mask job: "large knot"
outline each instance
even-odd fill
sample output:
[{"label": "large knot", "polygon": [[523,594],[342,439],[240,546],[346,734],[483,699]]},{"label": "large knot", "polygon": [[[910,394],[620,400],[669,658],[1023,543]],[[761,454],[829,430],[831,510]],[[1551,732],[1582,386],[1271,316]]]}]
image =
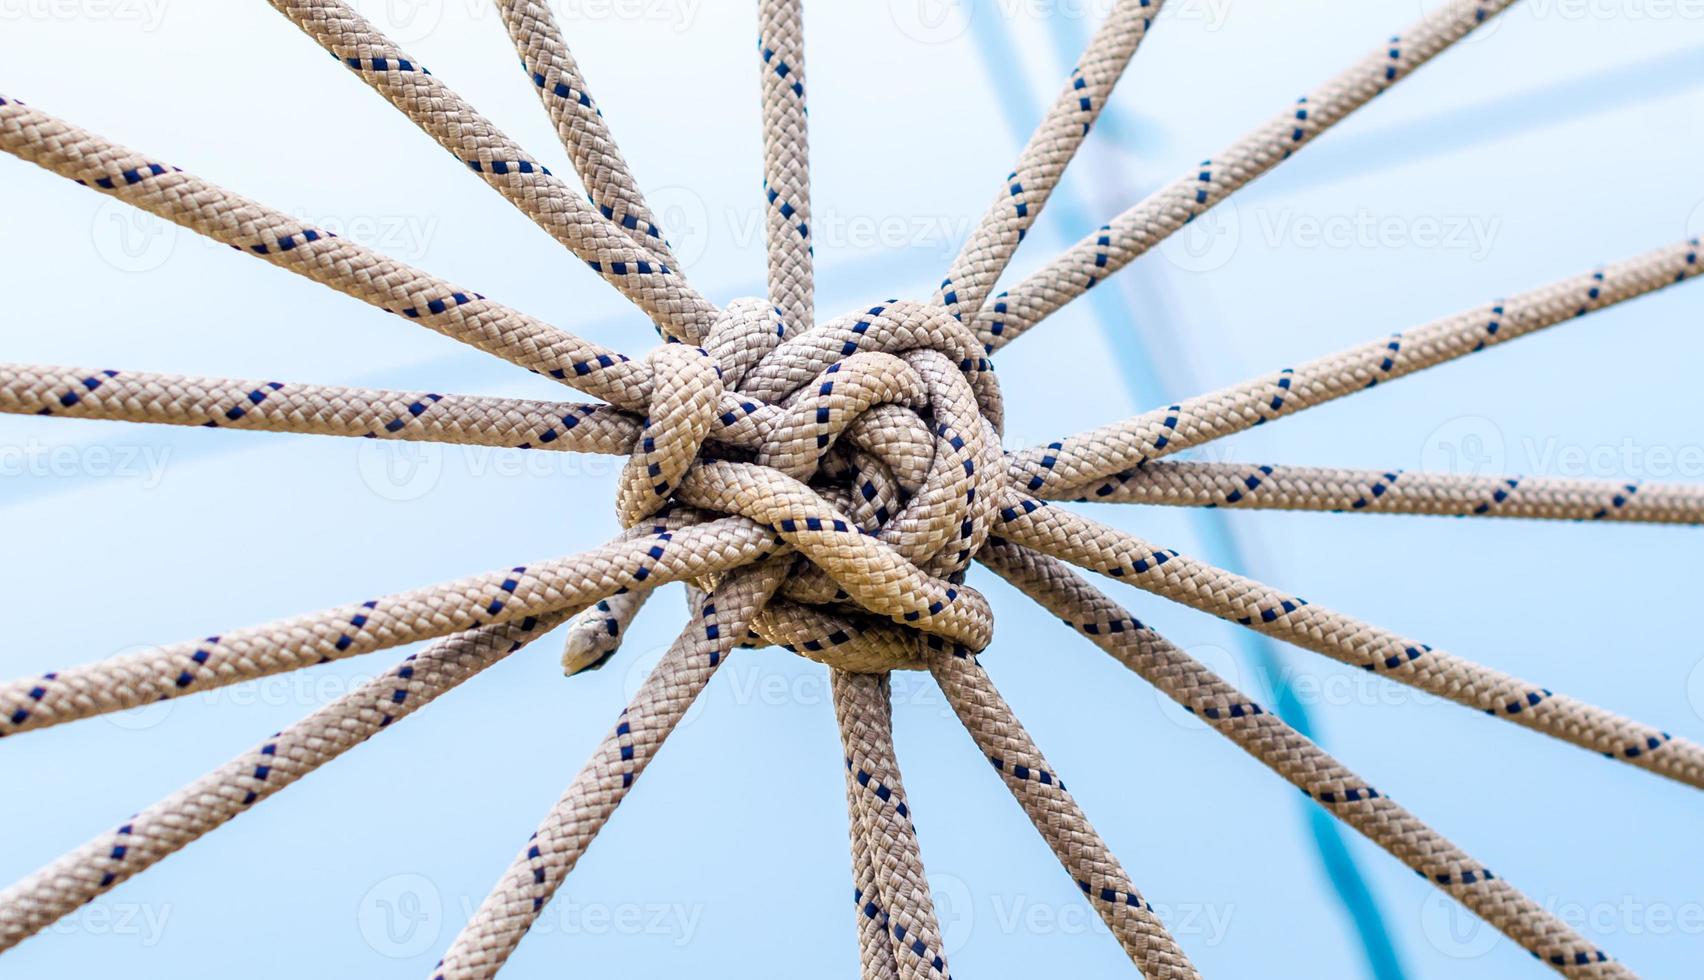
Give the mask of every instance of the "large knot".
[{"label": "large knot", "polygon": [[965,570],[991,530],[1004,472],[999,442],[1002,404],[991,367],[973,333],[938,306],[895,300],[791,334],[775,309],[757,299],[730,303],[700,349],[669,343],[650,352],[652,396],[641,434],[619,484],[618,512],[629,527],[671,503],[752,519],[770,528],[799,554],[780,593],[753,621],[756,637],[848,670],[870,671],[920,666],[925,635],[979,649],[987,644],[993,622],[986,600],[962,584]]}]

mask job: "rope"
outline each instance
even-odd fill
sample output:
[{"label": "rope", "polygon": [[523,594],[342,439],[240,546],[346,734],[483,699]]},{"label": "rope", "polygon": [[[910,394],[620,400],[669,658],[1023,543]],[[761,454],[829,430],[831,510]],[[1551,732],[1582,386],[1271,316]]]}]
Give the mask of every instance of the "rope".
[{"label": "rope", "polygon": [[936,646],[928,662],[929,669],[962,724],[1005,783],[1070,876],[1145,978],[1192,978],[1200,975],[1093,828],[1052,767],[1028,735],[973,654],[963,647]]},{"label": "rope", "polygon": [[0,737],[54,725],[496,623],[520,622],[527,629],[529,621],[564,609],[585,607],[603,596],[643,583],[650,586],[716,573],[763,558],[777,550],[776,537],[754,524],[737,518],[622,538],[579,555],[483,574],[192,641],[114,657],[96,663],[0,684]]},{"label": "rope", "polygon": [[214,378],[78,367],[25,365],[0,362],[0,412],[177,425],[609,454],[628,453],[640,430],[637,420],[608,406],[435,393],[390,391],[267,381]]},{"label": "rope", "polygon": [[993,353],[1145,252],[1226,197],[1289,158],[1308,143],[1514,2],[1510,0],[1453,0],[1446,7],[1428,14],[1363,57],[1360,61],[1228,147],[1133,206],[1009,290],[984,303],[974,321],[978,336]]},{"label": "rope", "polygon": [[[1065,570],[1056,557],[1667,776],[1704,787],[1704,748],[1192,560],[1032,499],[1169,495],[1209,504],[1329,504],[1353,493],[1419,509],[1486,488],[1471,481],[1422,476],[1375,493],[1359,474],[1271,467],[1232,501],[1234,471],[1151,460],[1695,276],[1696,240],[1035,450],[1001,453],[1002,398],[986,355],[1302,145],[1513,1],[1459,3],[1379,51],[1219,158],[1148,199],[1005,296],[985,300],[1144,36],[1159,2],[1120,1],[932,302],[889,300],[819,323],[814,316],[800,4],[795,0],[759,0],[770,294],[716,308],[684,282],[549,13],[537,0],[499,0],[499,13],[587,190],[588,202],[337,0],[275,0],[272,4],[560,242],[634,300],[670,342],[633,360],[1,97],[0,149],[604,400],[605,406],[13,365],[0,366],[0,411],[630,454],[616,491],[622,534],[595,550],[0,685],[0,736],[418,640],[453,636],[9,891],[0,933],[9,945],[212,828],[574,613],[563,664],[570,673],[603,664],[652,589],[684,580],[693,610],[687,627],[445,955],[438,977],[490,977],[506,960],[719,665],[736,645],[776,644],[829,665],[848,772],[849,835],[865,977],[946,977],[947,969],[892,743],[887,671],[927,668],[1041,835],[1145,977],[1196,977],[1196,972],[976,662],[992,635],[991,608],[963,579],[978,556],[1373,839],[1567,976],[1627,976],[1607,956]],[[1626,498],[1595,484],[1539,480],[1491,502],[1508,513],[1664,518],[1695,513],[1698,497],[1683,488],[1639,488]]]},{"label": "rope", "polygon": [[661,259],[648,243],[636,242],[625,228],[608,218],[505,135],[441,81],[340,0],[269,0],[271,5],[436,140],[444,148],[649,315],[667,338],[699,342],[716,316],[715,308],[683,281],[676,266]]},{"label": "rope", "polygon": [[1088,489],[1082,488],[1056,499],[1189,506],[1395,514],[1410,514],[1686,524],[1704,524],[1704,488],[1689,485],[1541,477],[1498,477],[1290,466],[1154,461]]},{"label": "rope", "polygon": [[801,0],[759,0],[758,8],[764,156],[768,293],[787,323],[803,328],[815,324],[807,122]]},{"label": "rope", "polygon": [[1112,91],[1163,5],[1163,0],[1119,0],[1090,40],[1067,83],[1025,145],[1001,193],[995,199],[956,258],[935,296],[957,319],[981,309],[986,298],[1047,201],[1063,173],[1107,103]]},{"label": "rope", "polygon": [[131,204],[143,210],[467,344],[624,407],[642,409],[649,382],[628,357],[582,339],[326,231],[304,226],[301,221],[0,95],[0,150]]},{"label": "rope", "polygon": [[1631,974],[1559,919],[1465,853],[1280,719],[1133,617],[1060,562],[1009,542],[997,541],[981,555],[989,567],[1154,686],[1430,882],[1450,894],[1541,960],[1564,969],[1566,976],[1630,978]]},{"label": "rope", "polygon": [[453,942],[435,974],[435,980],[463,980],[492,977],[503,964],[708,681],[746,630],[758,608],[777,590],[786,564],[771,562],[733,574],[696,609],[692,619],[643,684],[608,735]]},{"label": "rope", "polygon": [[100,835],[0,893],[0,950],[8,949],[234,818],[504,658],[563,621],[559,613],[526,623],[486,626],[447,638],[318,710],[166,798],[132,816],[113,831]]},{"label": "rope", "polygon": [[1114,577],[1169,599],[1416,688],[1695,787],[1704,788],[1704,746],[1689,741],[1399,635],[1236,574],[1216,568],[1058,508],[1027,501],[1003,512],[1002,536],[1051,556]]},{"label": "rope", "polygon": [[1699,243],[1696,239],[1650,252],[1401,333],[1247,381],[1040,447],[1011,454],[1013,482],[1031,493],[1053,494],[1050,488],[1079,487],[1137,467],[1147,461],[1186,449],[1528,334],[1692,278],[1704,270],[1698,261]]},{"label": "rope", "polygon": [[685,277],[643,196],[563,38],[549,5],[538,0],[496,0],[497,9],[560,139],[597,210],[662,265]]},{"label": "rope", "polygon": [[910,980],[939,980],[950,977],[907,798],[903,788],[893,746],[889,674],[854,674],[836,670],[831,671],[831,691],[845,757],[858,915],[863,922],[880,922],[891,952],[885,956],[861,946],[864,973],[879,976],[887,963],[894,963],[893,975]]}]

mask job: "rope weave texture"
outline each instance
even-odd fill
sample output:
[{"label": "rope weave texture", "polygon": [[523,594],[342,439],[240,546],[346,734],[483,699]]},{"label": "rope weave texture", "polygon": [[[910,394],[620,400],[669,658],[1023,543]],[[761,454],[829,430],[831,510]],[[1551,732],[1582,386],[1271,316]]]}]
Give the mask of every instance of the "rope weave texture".
[{"label": "rope weave texture", "polygon": [[545,1],[495,0],[499,16],[582,187],[551,171],[340,0],[270,0],[274,8],[642,311],[664,342],[638,358],[606,348],[2,96],[0,150],[601,400],[585,403],[202,377],[133,370],[0,363],[0,413],[624,455],[614,508],[620,531],[603,547],[0,684],[0,737],[427,639],[432,646],[0,893],[0,950],[17,944],[561,625],[566,674],[606,664],[657,587],[685,583],[688,623],[434,968],[438,980],[491,977],[503,966],[720,666],[740,647],[778,645],[827,666],[844,762],[855,934],[863,978],[921,980],[951,976],[893,737],[890,671],[928,670],[971,738],[1138,971],[1147,978],[1197,978],[1196,969],[1002,697],[980,662],[994,637],[992,608],[966,580],[979,561],[1563,976],[1602,978],[1634,975],[1545,909],[1091,586],[1075,565],[1690,786],[1704,788],[1704,747],[1107,527],[1050,501],[1704,524],[1704,490],[1680,485],[1171,461],[1164,457],[1698,276],[1698,241],[1677,243],[1388,337],[1028,450],[1003,450],[1004,408],[991,354],[1398,82],[1514,1],[1457,2],[1400,34],[1231,147],[1136,205],[1004,294],[994,288],[1156,20],[1162,0],[1117,1],[931,298],[885,300],[821,320],[815,310],[802,2],[758,0],[768,295],[715,305],[688,283]]}]

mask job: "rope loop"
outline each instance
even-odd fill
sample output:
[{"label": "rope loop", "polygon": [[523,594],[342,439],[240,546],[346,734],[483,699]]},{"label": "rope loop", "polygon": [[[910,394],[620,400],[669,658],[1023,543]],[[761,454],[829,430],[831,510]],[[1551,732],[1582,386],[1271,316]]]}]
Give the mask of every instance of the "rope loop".
[{"label": "rope loop", "polygon": [[922,639],[928,635],[980,649],[988,643],[993,620],[985,599],[961,583],[969,563],[988,536],[1006,476],[1000,449],[1001,399],[991,366],[973,332],[936,305],[894,299],[794,332],[777,308],[759,299],[740,299],[723,309],[700,348],[669,342],[645,357],[653,379],[650,405],[617,493],[618,515],[629,528],[675,502],[703,511],[744,516],[767,526],[799,553],[787,582],[752,622],[753,641],[773,643],[847,671],[866,672],[924,667]]}]

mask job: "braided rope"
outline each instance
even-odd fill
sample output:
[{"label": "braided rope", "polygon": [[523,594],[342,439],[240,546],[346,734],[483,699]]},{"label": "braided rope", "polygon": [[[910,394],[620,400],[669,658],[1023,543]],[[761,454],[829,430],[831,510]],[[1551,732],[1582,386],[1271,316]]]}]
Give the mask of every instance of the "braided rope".
[{"label": "braided rope", "polygon": [[624,407],[642,408],[649,388],[649,377],[630,359],[457,286],[241,196],[0,95],[0,149],[143,210],[450,337]]},{"label": "braided rope", "polygon": [[[1358,487],[1362,474],[1271,467],[1237,497],[1227,469],[1148,461],[1696,275],[1696,241],[1039,449],[1002,455],[1000,395],[986,355],[1282,159],[1513,1],[1460,2],[1370,57],[1199,171],[1152,196],[1005,296],[985,299],[1144,37],[1159,0],[1120,0],[931,303],[892,300],[818,324],[813,311],[802,41],[799,0],[760,0],[770,296],[717,309],[684,282],[546,6],[536,0],[498,0],[499,12],[592,201],[588,203],[338,0],[272,0],[280,11],[652,317],[668,344],[634,361],[1,97],[0,149],[611,403],[603,406],[0,364],[0,411],[630,454],[616,494],[623,534],[601,548],[0,686],[0,736],[421,639],[455,635],[11,890],[0,936],[10,946],[575,613],[563,662],[569,673],[601,665],[655,586],[685,580],[693,613],[685,630],[443,959],[439,977],[489,977],[502,965],[722,660],[737,645],[777,644],[830,665],[846,760],[852,862],[865,976],[946,976],[939,935],[892,745],[887,670],[926,667],[1040,833],[1146,977],[1196,977],[1194,969],[1085,818],[975,659],[992,634],[991,610],[963,576],[978,555],[1158,685],[1566,976],[1628,976],[1620,966],[1065,570],[1058,557],[1693,785],[1704,785],[1704,749],[1170,552],[1019,494],[1137,500],[1158,494],[1210,504],[1329,504],[1355,492],[1433,512],[1484,485],[1417,477],[1395,493]],[[1492,503],[1512,514],[1686,520],[1698,498],[1684,488],[1642,488],[1628,495],[1581,481],[1535,481],[1520,495],[1491,486]]]},{"label": "braided rope", "polygon": [[1481,350],[1695,277],[1703,271],[1697,239],[1661,248],[1413,329],[1244,382],[1039,447],[1012,454],[1013,481],[1031,493],[1054,494],[1052,488],[1081,487],[1153,460]]},{"label": "braided rope", "polygon": [[1450,894],[1537,957],[1573,977],[1630,977],[1630,973],[1544,908],[1498,877],[1284,722],[1139,621],[1060,562],[1002,540],[991,544],[980,557],[989,567],[1189,711],[1437,887]]},{"label": "braided rope", "polygon": [[1499,477],[1292,466],[1153,461],[1097,485],[1049,498],[1090,501],[1235,508],[1551,519],[1558,520],[1704,524],[1704,488],[1689,485],[1543,477]]},{"label": "braided rope", "polygon": [[609,454],[629,452],[641,428],[635,419],[608,406],[422,392],[409,392],[71,367],[0,363],[0,412],[177,425]]},{"label": "braided rope", "polygon": [[1549,690],[1172,551],[1056,507],[1027,500],[1003,512],[1002,535],[1045,554],[1121,580],[1161,596],[1502,719],[1699,788],[1704,788],[1704,746]]},{"label": "braided rope", "polygon": [[975,319],[977,334],[992,353],[1145,252],[1226,197],[1268,171],[1511,4],[1516,0],[1454,0],[1442,9],[1429,14],[1244,137],[1133,206],[1009,290],[984,303]]},{"label": "braided rope", "polygon": [[893,748],[889,674],[855,674],[832,670],[831,693],[846,759],[848,804],[852,827],[856,900],[860,920],[880,923],[893,952],[884,957],[868,949],[860,949],[865,972],[879,971],[891,960],[896,975],[907,980],[943,980],[950,977],[911,815]]},{"label": "braided rope", "polygon": [[642,685],[617,722],[503,876],[453,942],[437,970],[434,980],[462,980],[491,977],[501,967],[665,740],[783,579],[785,563],[772,562],[734,573],[698,607],[689,623]]},{"label": "braided rope", "polygon": [[802,328],[815,323],[807,122],[801,0],[759,0],[758,8],[764,159],[769,298],[778,306],[786,322]]},{"label": "braided rope", "polygon": [[684,275],[645,200],[565,42],[550,6],[539,0],[495,0],[499,14],[574,166],[584,183],[591,202],[603,216],[627,233],[635,244],[651,253],[655,261]]},{"label": "braided rope", "polygon": [[956,258],[935,296],[958,320],[981,309],[986,298],[1047,201],[1056,184],[1107,103],[1114,88],[1163,5],[1163,0],[1119,0],[1093,35],[1064,88],[1025,145],[1001,193],[994,200]]},{"label": "braided rope", "polygon": [[438,78],[393,44],[384,34],[340,0],[267,0],[276,9],[379,93],[449,152],[653,318],[666,337],[698,342],[714,320],[716,309],[685,282],[674,265],[660,260],[648,244],[635,241],[621,225],[611,220],[500,131]]},{"label": "braided rope", "polygon": [[429,703],[558,625],[566,617],[558,613],[522,622],[482,627],[449,637],[277,733],[260,744],[17,883],[0,892],[0,950],[8,949],[225,823]]},{"label": "braided rope", "polygon": [[1034,826],[1147,980],[1199,977],[1187,957],[1091,825],[1056,773],[1012,712],[972,652],[964,648],[934,644],[928,667],[955,713],[1025,811]]},{"label": "braided rope", "polygon": [[0,684],[0,736],[41,728],[478,627],[516,621],[591,604],[603,596],[644,583],[649,586],[720,572],[764,558],[778,549],[776,537],[749,521],[734,518],[621,538],[579,555],[483,574],[192,641],[114,657],[95,663]]}]

